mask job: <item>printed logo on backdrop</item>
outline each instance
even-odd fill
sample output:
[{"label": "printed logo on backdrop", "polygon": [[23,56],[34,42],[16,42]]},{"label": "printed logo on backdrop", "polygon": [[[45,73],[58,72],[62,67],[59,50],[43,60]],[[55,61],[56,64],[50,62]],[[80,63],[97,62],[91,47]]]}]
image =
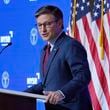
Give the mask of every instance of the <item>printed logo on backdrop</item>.
[{"label": "printed logo on backdrop", "polygon": [[27,80],[27,86],[28,88],[34,85],[39,83],[40,79],[40,73],[36,73],[36,76],[34,77],[28,77]]},{"label": "printed logo on backdrop", "polygon": [[33,46],[37,44],[38,38],[38,32],[36,28],[32,28],[30,34],[30,41]]},{"label": "printed logo on backdrop", "polygon": [[1,84],[2,82],[2,87],[4,88],[8,88],[9,84],[9,75],[7,71],[4,71],[2,75]]},{"label": "printed logo on backdrop", "polygon": [[12,38],[13,38],[13,34],[14,32],[13,31],[9,31],[9,34],[7,35],[1,35],[0,38],[0,42],[1,46],[5,46],[9,44],[10,43]]},{"label": "printed logo on backdrop", "polygon": [[5,3],[6,5],[10,3],[11,0],[2,0],[4,1],[4,5]]}]

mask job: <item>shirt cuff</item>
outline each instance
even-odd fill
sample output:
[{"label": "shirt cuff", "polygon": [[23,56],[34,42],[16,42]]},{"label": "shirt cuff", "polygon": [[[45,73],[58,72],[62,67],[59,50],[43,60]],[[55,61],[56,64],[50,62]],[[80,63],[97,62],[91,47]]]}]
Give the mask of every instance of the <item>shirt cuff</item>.
[{"label": "shirt cuff", "polygon": [[61,90],[58,90],[58,91],[62,96],[64,100],[65,96]]}]

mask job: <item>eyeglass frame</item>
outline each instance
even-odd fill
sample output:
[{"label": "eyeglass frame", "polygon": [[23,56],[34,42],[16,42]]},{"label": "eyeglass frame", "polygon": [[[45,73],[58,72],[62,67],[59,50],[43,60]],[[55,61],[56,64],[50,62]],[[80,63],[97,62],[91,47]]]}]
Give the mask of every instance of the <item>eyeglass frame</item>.
[{"label": "eyeglass frame", "polygon": [[52,24],[58,21],[59,20],[52,20],[54,21],[49,21],[41,24],[39,23],[34,25],[38,27],[38,29],[41,29],[42,27],[43,26],[47,28],[51,28]]}]

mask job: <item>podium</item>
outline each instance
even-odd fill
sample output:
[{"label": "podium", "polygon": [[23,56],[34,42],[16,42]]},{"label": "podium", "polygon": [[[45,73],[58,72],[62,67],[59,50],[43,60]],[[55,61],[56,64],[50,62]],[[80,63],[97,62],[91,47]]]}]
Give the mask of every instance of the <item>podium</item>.
[{"label": "podium", "polygon": [[2,89],[0,89],[0,110],[36,110],[37,106],[36,108],[37,104],[36,106],[36,99],[40,99],[45,100],[46,96],[33,94],[29,93],[22,92],[10,90]]}]

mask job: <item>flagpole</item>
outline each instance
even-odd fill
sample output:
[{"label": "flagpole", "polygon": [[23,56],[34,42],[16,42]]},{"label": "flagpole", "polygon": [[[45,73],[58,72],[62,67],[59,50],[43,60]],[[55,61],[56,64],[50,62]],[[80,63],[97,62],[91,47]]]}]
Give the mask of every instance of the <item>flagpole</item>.
[{"label": "flagpole", "polygon": [[101,21],[100,32],[99,41],[99,45],[101,50],[100,51],[100,56],[103,61],[104,57],[104,35],[103,30],[104,32],[103,28],[104,30],[103,25],[103,23],[104,11],[103,12],[104,6],[104,0],[102,0],[101,5]]},{"label": "flagpole", "polygon": [[71,34],[72,32],[72,37],[74,37],[74,32],[76,19],[76,4],[77,0],[74,0],[73,11],[73,16],[72,14],[73,20],[72,29]]}]

